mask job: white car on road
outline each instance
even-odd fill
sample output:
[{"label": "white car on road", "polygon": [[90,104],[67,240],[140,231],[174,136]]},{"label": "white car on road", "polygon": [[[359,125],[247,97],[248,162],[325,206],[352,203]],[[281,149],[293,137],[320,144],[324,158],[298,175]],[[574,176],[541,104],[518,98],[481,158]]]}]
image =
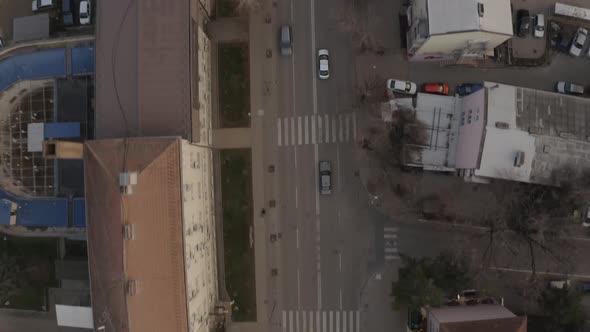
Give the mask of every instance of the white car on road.
[{"label": "white car on road", "polygon": [[569,51],[570,55],[575,56],[577,56],[576,57],[580,55],[586,43],[587,38],[588,34],[588,30],[584,28],[578,28],[578,29],[575,35]]},{"label": "white car on road", "polygon": [[327,49],[320,49],[318,51],[319,73],[319,78],[322,79],[327,79],[330,77],[329,68],[329,53]]},{"label": "white car on road", "polygon": [[90,24],[91,18],[91,8],[90,1],[86,0],[82,0],[79,4],[79,20],[81,25],[85,25]]},{"label": "white car on road", "polygon": [[412,95],[416,94],[417,90],[417,85],[414,83],[409,81],[405,81],[393,79],[388,79],[386,83],[387,89],[393,92],[405,94]]}]

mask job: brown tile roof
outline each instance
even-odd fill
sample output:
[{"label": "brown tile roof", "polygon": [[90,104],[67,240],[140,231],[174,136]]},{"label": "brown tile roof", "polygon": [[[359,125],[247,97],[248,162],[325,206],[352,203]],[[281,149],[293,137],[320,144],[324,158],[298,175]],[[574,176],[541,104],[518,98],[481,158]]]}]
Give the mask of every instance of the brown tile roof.
[{"label": "brown tile roof", "polygon": [[151,0],[147,1],[125,0],[97,0],[96,57],[96,138],[117,138],[131,136],[180,136],[189,139],[191,125],[190,92],[190,0]]},{"label": "brown tile roof", "polygon": [[475,332],[473,331],[482,332],[527,332],[527,317],[513,317],[509,318],[501,318],[484,320],[440,323],[440,332]]},{"label": "brown tile roof", "polygon": [[[91,141],[86,143],[84,152],[88,230],[88,242],[92,303],[95,327],[105,326],[106,331],[186,331],[188,325],[185,284],[182,234],[180,176],[180,158],[181,140],[177,138],[137,138],[128,140],[126,147],[123,139]],[[123,168],[124,160],[128,171],[139,171],[139,179],[131,195],[121,196],[117,177]],[[135,225],[135,239],[123,240],[123,222]],[[126,280],[139,280],[138,293],[133,296],[126,295]]]}]

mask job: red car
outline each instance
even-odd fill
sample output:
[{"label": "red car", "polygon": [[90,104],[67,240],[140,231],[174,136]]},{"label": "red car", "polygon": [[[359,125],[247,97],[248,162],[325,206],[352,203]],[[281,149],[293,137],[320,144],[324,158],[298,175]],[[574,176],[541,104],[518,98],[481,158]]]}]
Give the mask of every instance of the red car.
[{"label": "red car", "polygon": [[438,94],[443,95],[448,95],[449,91],[449,87],[448,84],[444,83],[425,83],[423,86],[423,91],[426,93]]}]

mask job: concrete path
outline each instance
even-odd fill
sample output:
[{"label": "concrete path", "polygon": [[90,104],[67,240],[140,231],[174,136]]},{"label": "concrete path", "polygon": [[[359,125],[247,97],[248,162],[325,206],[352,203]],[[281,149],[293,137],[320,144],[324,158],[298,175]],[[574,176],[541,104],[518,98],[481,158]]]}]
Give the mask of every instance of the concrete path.
[{"label": "concrete path", "polygon": [[225,149],[246,148],[250,148],[252,145],[252,133],[250,128],[230,128],[226,129],[213,129],[213,147],[216,149]]}]

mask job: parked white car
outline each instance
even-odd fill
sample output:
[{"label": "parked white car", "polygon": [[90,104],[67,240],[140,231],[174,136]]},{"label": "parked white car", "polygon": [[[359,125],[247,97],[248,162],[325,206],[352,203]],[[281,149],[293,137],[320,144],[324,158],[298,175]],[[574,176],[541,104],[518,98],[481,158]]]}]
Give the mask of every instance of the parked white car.
[{"label": "parked white car", "polygon": [[544,37],[545,29],[545,22],[544,15],[542,14],[537,14],[536,17],[535,22],[534,33],[534,37],[540,38]]},{"label": "parked white car", "polygon": [[412,95],[416,94],[417,90],[417,85],[414,83],[409,81],[405,81],[393,79],[388,79],[386,83],[387,89],[391,91],[391,92]]},{"label": "parked white car", "polygon": [[577,56],[576,57],[580,55],[586,43],[587,38],[588,34],[588,30],[584,28],[578,28],[578,29],[574,37],[569,51],[570,55],[575,56]]},{"label": "parked white car", "polygon": [[90,24],[91,20],[91,6],[90,1],[86,0],[82,0],[79,4],[79,20],[81,25],[86,25]]},{"label": "parked white car", "polygon": [[322,79],[328,79],[330,75],[329,70],[329,53],[327,49],[320,49],[318,51],[319,73],[319,78]]}]

